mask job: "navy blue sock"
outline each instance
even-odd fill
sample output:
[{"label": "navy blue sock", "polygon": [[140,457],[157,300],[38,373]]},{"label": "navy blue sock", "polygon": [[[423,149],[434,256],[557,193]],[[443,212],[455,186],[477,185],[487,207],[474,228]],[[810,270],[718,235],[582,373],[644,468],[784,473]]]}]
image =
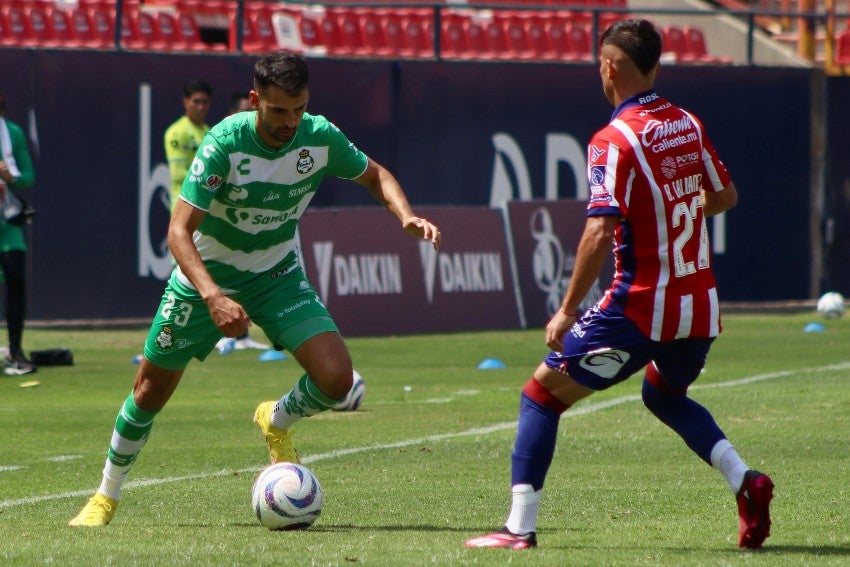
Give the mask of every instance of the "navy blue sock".
[{"label": "navy blue sock", "polygon": [[688,397],[685,392],[679,392],[670,393],[654,385],[645,379],[642,388],[642,396],[645,406],[661,421],[682,437],[690,449],[696,453],[702,460],[711,465],[710,455],[712,449],[716,443],[725,437],[708,410]]},{"label": "navy blue sock", "polygon": [[530,484],[535,491],[540,490],[543,484],[554,454],[557,432],[561,413],[531,399],[524,389],[521,398],[517,434],[512,454],[511,485],[524,484]]}]

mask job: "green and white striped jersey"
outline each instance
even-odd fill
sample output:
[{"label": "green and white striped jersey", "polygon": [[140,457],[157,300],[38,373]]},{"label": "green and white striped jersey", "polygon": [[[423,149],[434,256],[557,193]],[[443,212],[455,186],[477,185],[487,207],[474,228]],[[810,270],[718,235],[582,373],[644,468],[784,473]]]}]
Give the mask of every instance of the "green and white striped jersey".
[{"label": "green and white striped jersey", "polygon": [[[295,136],[287,145],[279,149],[271,148],[261,140],[255,129],[256,111],[247,111],[226,118],[207,133],[193,161],[182,187],[180,198],[208,213],[194,235],[195,245],[213,279],[226,294],[244,291],[265,274],[282,274],[294,267],[297,261],[295,249],[298,222],[325,175],[348,179],[359,177],[366,170],[368,159],[340,130],[323,116],[304,114]],[[177,267],[173,276],[191,290],[191,284]]]}]

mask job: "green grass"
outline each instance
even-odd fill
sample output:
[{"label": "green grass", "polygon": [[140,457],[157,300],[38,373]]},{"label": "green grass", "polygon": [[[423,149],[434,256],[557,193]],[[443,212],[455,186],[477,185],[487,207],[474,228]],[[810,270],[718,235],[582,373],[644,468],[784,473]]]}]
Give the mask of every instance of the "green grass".
[{"label": "green grass", "polygon": [[[721,476],[688,451],[683,442],[642,408],[639,377],[592,397],[565,414],[538,524],[539,548],[523,552],[464,549],[463,540],[500,526],[507,512],[510,457],[520,389],[546,351],[541,330],[357,339],[347,341],[356,366],[368,384],[360,412],[328,413],[300,422],[294,435],[305,462],[321,480],[326,504],[316,525],[304,532],[271,532],[259,526],[250,509],[250,488],[256,472],[267,460],[265,446],[250,420],[256,403],[285,393],[302,373],[294,360],[258,363],[258,351],[236,352],[191,365],[173,399],[156,420],[151,439],[136,464],[112,525],[97,529],[68,528],[67,523],[97,486],[114,418],[136,372],[130,358],[139,351],[146,331],[26,331],[28,349],[68,346],[75,353],[75,367],[41,368],[38,388],[19,388],[24,378],[0,377],[0,565],[508,565],[850,565],[850,462],[847,439],[850,428],[850,318],[825,322],[826,332],[805,334],[802,329],[815,315],[730,316],[691,395],[711,410],[749,465],[769,473],[776,483],[772,535],[762,551],[738,549],[736,505]],[[492,356],[507,363],[504,370],[476,370],[477,363]]]}]

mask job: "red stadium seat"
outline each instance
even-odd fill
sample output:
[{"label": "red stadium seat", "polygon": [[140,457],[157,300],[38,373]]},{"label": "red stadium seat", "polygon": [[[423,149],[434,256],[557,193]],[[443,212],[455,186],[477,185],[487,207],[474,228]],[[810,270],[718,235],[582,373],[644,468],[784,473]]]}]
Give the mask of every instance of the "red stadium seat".
[{"label": "red stadium seat", "polygon": [[48,19],[47,25],[51,28],[51,35],[57,46],[73,48],[79,48],[84,46],[82,42],[78,40],[75,26],[68,11],[56,8],[50,8],[46,11]]},{"label": "red stadium seat", "polygon": [[358,13],[353,9],[339,8],[329,12],[329,16],[335,15],[338,22],[341,37],[344,47],[345,52],[354,55],[363,55],[368,54],[369,50],[366,44]]},{"label": "red stadium seat", "polygon": [[251,53],[264,53],[272,51],[278,48],[277,41],[271,19],[271,13],[267,10],[256,7],[254,9],[245,11],[243,21],[242,49],[246,52]]},{"label": "red stadium seat", "polygon": [[487,32],[487,25],[492,22],[492,15],[488,16],[477,14],[472,14],[467,21],[465,27],[467,39],[471,54],[478,59],[491,59],[497,55],[491,46]]},{"label": "red stadium seat", "polygon": [[501,20],[495,17],[484,24],[485,35],[489,49],[496,58],[503,59],[509,58],[512,56],[509,50],[508,45],[507,35]]},{"label": "red stadium seat", "polygon": [[33,32],[30,22],[23,9],[15,6],[10,6],[4,9],[4,13],[8,24],[7,27],[11,40],[11,45],[26,47],[38,45],[38,41]]},{"label": "red stadium seat", "polygon": [[98,34],[90,12],[79,5],[70,12],[71,25],[73,26],[76,38],[81,47],[94,48],[101,48],[109,46],[104,42]]},{"label": "red stadium seat", "polygon": [[97,8],[86,9],[90,16],[94,31],[96,36],[103,47],[114,47],[115,41],[114,34],[115,16],[114,11]]},{"label": "red stadium seat", "polygon": [[36,40],[38,46],[43,47],[55,47],[59,43],[55,37],[48,13],[43,5],[35,3],[26,5],[24,11],[25,17],[28,19],[33,38]]},{"label": "red stadium seat", "polygon": [[192,15],[187,13],[179,13],[176,18],[176,23],[180,41],[186,50],[203,52],[206,51],[227,51],[227,46],[222,43],[209,44],[203,41],[201,37],[197,23]]},{"label": "red stadium seat", "polygon": [[316,9],[309,8],[302,10],[297,19],[298,23],[298,28],[301,41],[307,51],[314,53],[321,54],[326,52],[325,40],[322,27],[322,20],[325,15],[324,8]]},{"label": "red stadium seat", "polygon": [[569,43],[569,59],[577,61],[591,61],[593,51],[590,31],[587,25],[575,23],[567,26],[567,35]]},{"label": "red stadium seat", "polygon": [[850,28],[846,28],[836,39],[835,58],[835,62],[837,65],[846,66],[850,65]]},{"label": "red stadium seat", "polygon": [[550,15],[534,14],[527,19],[526,28],[526,32],[529,46],[535,59],[548,60],[552,60],[557,59],[557,54],[550,40],[550,34],[547,28],[551,25]]},{"label": "red stadium seat", "polygon": [[673,25],[667,25],[662,28],[663,40],[663,48],[664,52],[673,53],[677,63],[692,63],[697,62],[697,58],[689,51],[685,35],[681,28]]},{"label": "red stadium seat", "polygon": [[440,44],[441,56],[448,58],[469,58],[471,54],[466,27],[468,23],[468,17],[459,13],[447,12],[442,16],[441,23]]},{"label": "red stadium seat", "polygon": [[179,26],[175,17],[171,12],[160,11],[155,14],[156,24],[159,36],[164,45],[164,49],[180,51],[188,49],[188,45],[184,42],[179,30]]},{"label": "red stadium seat", "polygon": [[406,44],[410,52],[413,57],[433,57],[434,51],[430,12],[416,11],[406,12],[402,28]]},{"label": "red stadium seat", "polygon": [[321,31],[328,53],[335,55],[337,54],[344,55],[349,53],[348,47],[344,40],[339,22],[334,11],[328,8],[321,20]]},{"label": "red stadium seat", "polygon": [[122,12],[122,44],[129,49],[148,50],[164,50],[166,47],[160,36],[155,16],[149,12],[140,10],[138,11]]},{"label": "red stadium seat", "polygon": [[732,58],[728,56],[713,56],[708,53],[705,37],[703,31],[699,28],[692,26],[687,26],[682,29],[684,34],[687,49],[689,54],[697,62],[719,64],[732,64]]},{"label": "red stadium seat", "polygon": [[504,12],[496,15],[496,22],[503,27],[506,46],[507,57],[514,59],[531,59],[534,55],[529,40],[526,28],[528,18],[524,14],[520,14],[512,12]]},{"label": "red stadium seat", "polygon": [[357,14],[359,18],[359,23],[364,45],[370,55],[382,57],[390,54],[386,32],[385,22],[383,16],[382,11],[370,8]]}]

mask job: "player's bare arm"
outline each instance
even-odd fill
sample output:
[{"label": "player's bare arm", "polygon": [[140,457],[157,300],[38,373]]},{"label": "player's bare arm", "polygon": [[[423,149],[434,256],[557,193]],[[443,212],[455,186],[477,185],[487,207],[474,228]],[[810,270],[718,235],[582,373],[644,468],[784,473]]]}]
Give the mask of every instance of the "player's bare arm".
[{"label": "player's bare arm", "polygon": [[419,217],[414,214],[400,185],[391,172],[370,158],[365,172],[354,181],[367,188],[376,199],[400,220],[405,231],[415,237],[431,241],[436,251],[440,248],[441,234],[437,226],[426,219]]},{"label": "player's bare arm", "polygon": [[246,333],[251,322],[241,305],[224,295],[205,267],[193,239],[193,234],[207,213],[180,199],[175,206],[169,227],[168,241],[171,252],[180,268],[205,301],[214,322],[224,335],[230,337],[236,337]]},{"label": "player's bare arm", "polygon": [[710,217],[722,213],[736,206],[738,199],[738,194],[733,182],[730,182],[723,190],[718,192],[702,191],[703,208],[703,212],[706,217]]},{"label": "player's bare arm", "polygon": [[611,251],[614,232],[621,217],[617,216],[592,216],[587,218],[586,225],[577,250],[575,265],[569,285],[562,302],[560,310],[551,318],[546,327],[546,342],[548,347],[557,351],[561,351],[563,335],[576,321],[578,307],[599,275],[606,258]]}]

